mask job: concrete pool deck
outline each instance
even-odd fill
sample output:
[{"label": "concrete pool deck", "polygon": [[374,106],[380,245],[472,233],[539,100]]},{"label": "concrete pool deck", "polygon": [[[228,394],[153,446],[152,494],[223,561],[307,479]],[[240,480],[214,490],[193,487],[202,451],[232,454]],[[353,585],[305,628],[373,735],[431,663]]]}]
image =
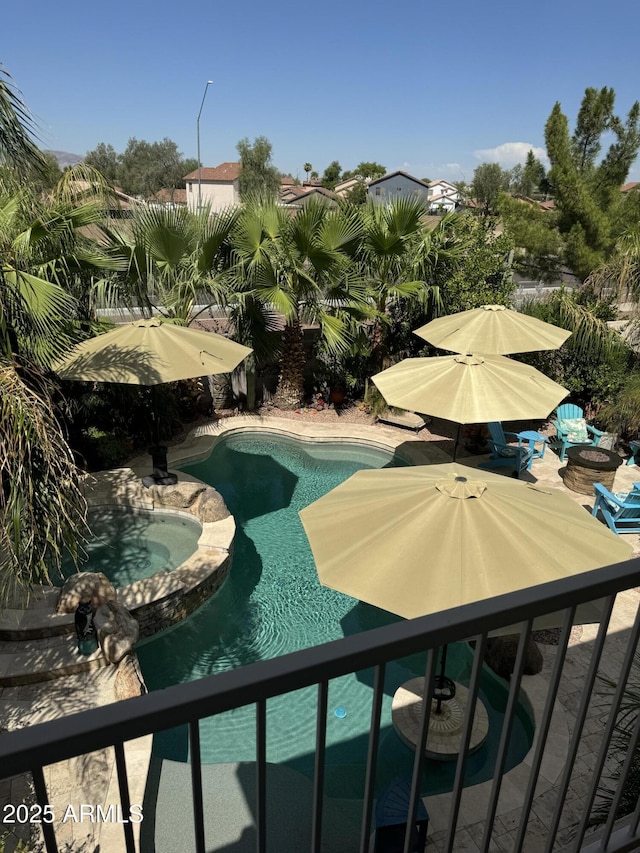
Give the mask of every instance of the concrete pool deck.
[{"label": "concrete pool deck", "polygon": [[[183,444],[169,448],[169,467],[205,458],[217,440],[227,434],[257,430],[309,441],[361,442],[394,452],[415,465],[451,461],[450,456],[432,442],[420,440],[400,428],[379,425],[323,424],[302,418],[297,420],[241,415],[197,427]],[[0,727],[15,729],[113,701],[109,667],[89,674],[81,673],[53,682],[0,688]],[[583,626],[581,636],[572,639],[557,704],[558,725],[546,751],[543,777],[535,798],[526,849],[533,852],[544,849],[541,836],[552,814],[567,741],[572,728],[595,632],[593,626]],[[107,750],[98,759],[101,771],[88,779],[82,758],[65,769],[51,768],[46,771],[53,803],[81,802],[118,803],[111,752]],[[603,694],[597,691],[590,705],[585,736],[581,742],[557,843],[568,843],[572,818],[571,803],[583,798],[594,767],[602,732]],[[527,760],[504,778],[491,850],[504,851],[512,849],[528,769]],[[603,671],[615,679],[621,663],[626,639],[640,599],[636,589],[618,596],[603,659]],[[122,849],[122,829],[116,824],[67,824],[60,828],[59,843],[71,842],[73,851],[110,853]],[[483,809],[486,805],[486,791],[477,786],[464,791],[461,813],[465,819],[456,839],[456,851],[478,851],[484,828]],[[585,508],[592,506],[592,498],[565,490],[562,480],[563,463],[549,450],[522,479],[562,489]],[[127,745],[127,762],[131,764],[132,802],[140,802],[147,782],[151,738]],[[445,834],[448,794],[426,800],[430,816],[429,849],[440,851]],[[539,676],[525,677],[523,684],[535,709],[541,710],[555,653],[555,646],[542,646],[545,667]],[[229,832],[224,833],[226,849],[241,852],[243,837],[250,841],[251,808],[244,805],[245,822],[237,825],[234,846],[229,848]],[[0,782],[0,805],[16,801],[26,794],[17,780]],[[615,490],[624,490],[640,479],[638,468],[623,466],[616,471]],[[135,459],[130,465],[137,475],[149,474],[149,457]],[[625,535],[636,553],[640,551],[640,535]],[[461,464],[475,466],[486,457],[462,457]],[[0,642],[0,654],[15,655],[19,652]],[[191,837],[183,837],[185,853],[190,849]],[[235,794],[238,804],[245,794],[240,786]],[[217,812],[216,797],[212,788],[212,813]],[[230,814],[231,803],[227,800],[222,813]],[[182,813],[175,802],[176,818]]]}]

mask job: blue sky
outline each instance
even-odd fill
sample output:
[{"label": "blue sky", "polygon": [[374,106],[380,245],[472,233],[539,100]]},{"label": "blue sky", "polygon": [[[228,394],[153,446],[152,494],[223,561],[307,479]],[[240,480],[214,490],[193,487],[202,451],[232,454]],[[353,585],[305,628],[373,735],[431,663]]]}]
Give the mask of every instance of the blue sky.
[{"label": "blue sky", "polygon": [[[544,124],[556,99],[573,123],[586,86],[615,88],[617,113],[625,115],[640,93],[640,54],[635,43],[640,27],[639,0],[539,0],[531,5],[505,0],[438,2],[407,0],[400,3],[326,0],[310,6],[285,0],[236,3],[186,0],[178,5],[161,0],[115,0],[105,5],[68,0],[57,4],[36,0],[36,4],[5,4],[0,35],[0,62],[13,78],[41,129],[41,147],[83,154],[103,141],[122,153],[130,136],[153,142],[167,137],[175,141],[185,157],[197,156],[196,121],[207,79],[211,79],[200,121],[201,158],[206,167],[237,158],[236,141],[266,135],[273,145],[273,162],[280,170],[304,177],[302,166],[308,160],[319,173],[335,158],[347,170],[363,160],[376,160],[390,170],[403,169],[419,177],[470,180],[478,163],[493,160],[508,168],[524,158],[529,147],[544,154]],[[640,165],[637,160],[628,179],[640,181]]]}]

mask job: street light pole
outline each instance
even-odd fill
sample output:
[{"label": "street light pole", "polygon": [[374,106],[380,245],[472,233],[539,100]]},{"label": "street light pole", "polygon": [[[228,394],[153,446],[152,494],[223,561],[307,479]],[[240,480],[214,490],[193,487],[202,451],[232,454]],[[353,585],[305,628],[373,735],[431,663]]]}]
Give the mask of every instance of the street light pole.
[{"label": "street light pole", "polygon": [[199,112],[197,118],[197,148],[198,170],[198,205],[197,210],[199,215],[201,208],[201,171],[200,148],[200,119],[208,88],[214,81],[208,80],[206,84]]}]

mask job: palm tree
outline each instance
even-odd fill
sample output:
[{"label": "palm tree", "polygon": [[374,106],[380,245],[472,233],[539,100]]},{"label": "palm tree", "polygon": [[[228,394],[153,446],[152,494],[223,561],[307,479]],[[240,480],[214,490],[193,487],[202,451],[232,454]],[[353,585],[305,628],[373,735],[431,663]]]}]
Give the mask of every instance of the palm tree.
[{"label": "palm tree", "polygon": [[[184,208],[157,208],[141,207],[133,210],[133,216],[126,227],[101,227],[111,256],[118,259],[123,269],[112,278],[111,300],[124,302],[128,307],[140,307],[148,316],[157,311],[175,322],[187,325],[212,301],[206,295],[218,290],[217,274],[226,263],[229,252],[228,237],[237,216],[237,210],[228,209],[211,216],[207,207],[195,214]],[[197,302],[203,302],[205,306],[196,311]]]},{"label": "palm tree", "polygon": [[312,164],[310,162],[306,162],[303,167],[303,169],[306,173],[307,177],[307,182],[309,182],[309,176],[313,168]]},{"label": "palm tree", "polygon": [[636,225],[630,227],[619,237],[612,257],[595,270],[590,276],[586,283],[597,289],[599,293],[613,294],[616,298],[633,302],[637,305],[640,301],[640,228]]},{"label": "palm tree", "polygon": [[35,127],[28,110],[7,71],[0,64],[0,163],[5,164],[17,169],[25,169],[44,167],[44,160],[42,155],[34,141]]},{"label": "palm tree", "polygon": [[439,272],[444,266],[453,264],[459,252],[451,231],[456,216],[452,213],[444,217],[435,231],[429,231],[425,226],[425,207],[419,198],[401,197],[388,204],[377,204],[373,201],[358,208],[362,216],[364,235],[359,254],[363,273],[377,312],[372,337],[372,361],[374,369],[381,369],[388,353],[387,331],[390,307],[401,299],[413,305],[419,304],[426,310],[431,305],[439,306],[440,296],[438,282]]},{"label": "palm tree", "polygon": [[278,315],[284,318],[280,356],[280,373],[274,401],[283,408],[296,408],[303,403],[305,359],[302,322],[316,323],[320,326],[321,344],[330,352],[339,353],[347,348],[353,332],[353,319],[368,314],[365,289],[356,272],[353,256],[361,235],[361,225],[355,211],[332,209],[321,203],[311,203],[293,215],[272,203],[256,201],[245,206],[232,233],[233,263],[230,273],[234,301],[242,300],[244,319],[251,318],[251,335],[255,331],[259,338],[250,342],[258,354],[264,350],[265,334],[276,329]]},{"label": "palm tree", "polygon": [[75,313],[76,302],[63,287],[65,270],[70,270],[80,261],[72,252],[74,232],[84,215],[39,203],[27,185],[17,187],[16,173],[41,167],[41,156],[31,138],[31,126],[28,113],[3,70],[0,85],[0,157],[7,165],[0,180],[0,607],[26,596],[32,583],[47,580],[50,567],[59,563],[65,549],[75,555],[85,531],[86,504],[79,486],[79,475],[53,410],[50,385],[43,375],[48,363],[66,345],[68,321]]}]

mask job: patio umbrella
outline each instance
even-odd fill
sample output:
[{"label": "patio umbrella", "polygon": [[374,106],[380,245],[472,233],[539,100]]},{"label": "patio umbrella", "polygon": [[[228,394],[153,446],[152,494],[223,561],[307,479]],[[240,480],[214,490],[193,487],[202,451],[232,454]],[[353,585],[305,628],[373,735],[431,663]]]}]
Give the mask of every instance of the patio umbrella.
[{"label": "patio umbrella", "polygon": [[442,418],[462,424],[483,423],[492,421],[540,419],[545,418],[569,392],[529,365],[498,355],[459,355],[406,359],[372,377],[374,383],[390,405]]},{"label": "patio umbrella", "polygon": [[[123,324],[108,332],[85,341],[75,347],[68,356],[54,365],[55,372],[64,380],[105,382],[141,385],[154,387],[160,384],[215,374],[231,372],[252,350],[222,336],[174,324],[155,318],[137,320]],[[156,447],[151,449],[155,482],[162,484],[174,483],[178,478],[166,472],[166,448]],[[155,441],[159,445],[159,423],[157,411],[157,397],[154,391],[154,419],[156,431]]]},{"label": "patio umbrella", "polygon": [[437,318],[413,332],[436,347],[460,353],[475,352],[494,354],[503,354],[558,349],[572,333],[566,330],[501,305],[486,305],[481,307]]},{"label": "patio umbrella", "polygon": [[68,356],[53,366],[61,379],[146,385],[150,386],[214,374],[231,372],[253,350],[219,335],[165,322],[157,317],[125,323],[108,332],[87,340],[76,346]]},{"label": "patio umbrella", "polygon": [[299,513],[312,550],[321,584],[408,619],[429,614],[577,574],[630,558],[632,549],[569,497],[558,490],[540,487],[454,463],[361,471]]}]

